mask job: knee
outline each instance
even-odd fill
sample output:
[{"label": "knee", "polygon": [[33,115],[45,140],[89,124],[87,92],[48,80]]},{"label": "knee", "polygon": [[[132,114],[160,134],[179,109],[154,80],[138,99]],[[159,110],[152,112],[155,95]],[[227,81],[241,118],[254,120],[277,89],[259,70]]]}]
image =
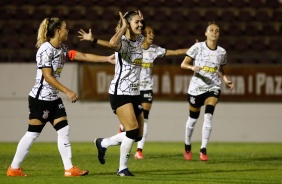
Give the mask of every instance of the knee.
[{"label": "knee", "polygon": [[190,114],[189,112],[190,115],[189,116],[194,119],[198,119],[200,114],[200,111],[195,112],[190,110]]},{"label": "knee", "polygon": [[61,129],[66,127],[69,128],[68,125],[68,121],[67,120],[63,120],[59,122],[54,126],[54,128],[57,132],[58,131]]},{"label": "knee", "polygon": [[138,129],[129,130],[131,131],[126,131],[126,136],[131,139],[136,140],[138,137],[139,133],[139,129],[137,128]]},{"label": "knee", "polygon": [[206,105],[205,112],[205,114],[209,114],[213,115],[215,107],[216,106],[210,105]]},{"label": "knee", "polygon": [[29,125],[28,128],[28,130],[26,134],[28,136],[34,140],[37,139],[42,131],[42,130],[44,127],[44,125]]},{"label": "knee", "polygon": [[39,135],[42,131],[45,125],[44,124],[42,125],[31,125],[29,124],[28,128],[28,132],[32,132],[39,133]]},{"label": "knee", "polygon": [[57,132],[58,136],[58,138],[63,139],[67,139],[69,135],[69,128],[67,120],[64,120],[60,122],[55,125],[54,127]]}]

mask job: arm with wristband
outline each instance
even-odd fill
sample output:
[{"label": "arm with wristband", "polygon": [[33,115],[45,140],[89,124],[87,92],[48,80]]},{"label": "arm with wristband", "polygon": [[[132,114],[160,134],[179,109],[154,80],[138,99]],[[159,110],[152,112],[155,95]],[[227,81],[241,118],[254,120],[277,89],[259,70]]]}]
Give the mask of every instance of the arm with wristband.
[{"label": "arm with wristband", "polygon": [[80,41],[87,40],[85,41],[89,41],[93,42],[91,44],[94,48],[97,45],[99,45],[110,48],[110,46],[109,41],[105,40],[102,40],[97,38],[92,35],[92,32],[90,28],[88,33],[86,32],[82,29],[81,28],[78,32],[79,34],[78,39],[79,37]]}]

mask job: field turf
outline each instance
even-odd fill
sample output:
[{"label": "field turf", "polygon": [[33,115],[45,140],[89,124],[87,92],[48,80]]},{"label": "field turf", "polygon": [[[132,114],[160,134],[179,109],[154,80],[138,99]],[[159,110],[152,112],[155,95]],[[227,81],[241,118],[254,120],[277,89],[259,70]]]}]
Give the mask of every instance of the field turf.
[{"label": "field turf", "polygon": [[0,143],[0,184],[10,184],[71,184],[109,184],[113,183],[118,184],[155,184],[208,183],[212,184],[225,183],[268,183],[282,183],[282,147],[281,143],[237,143],[215,142],[209,143],[208,149],[209,161],[199,161],[199,142],[192,144],[193,159],[190,161],[185,161],[182,154],[184,146],[182,142],[146,142],[144,152],[145,159],[141,160],[135,160],[134,155],[136,148],[136,143],[134,144],[131,157],[129,161],[129,169],[136,176],[132,177],[120,177],[115,175],[119,164],[119,146],[112,147],[108,148],[106,156],[106,165],[101,165],[97,158],[97,150],[93,143],[77,142],[72,143],[73,164],[82,169],[86,169],[90,170],[89,175],[82,177],[65,178],[63,175],[63,167],[56,143],[49,143],[35,142],[31,148],[27,157],[21,165],[25,172],[31,176],[25,177],[6,177],[6,171],[12,160],[16,149],[17,143]]}]

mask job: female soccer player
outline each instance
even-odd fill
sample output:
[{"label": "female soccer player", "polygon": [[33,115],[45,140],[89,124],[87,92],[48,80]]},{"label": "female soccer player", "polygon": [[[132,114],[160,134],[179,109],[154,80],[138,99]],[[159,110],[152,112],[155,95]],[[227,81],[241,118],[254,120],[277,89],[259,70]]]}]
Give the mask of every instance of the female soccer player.
[{"label": "female soccer player", "polygon": [[89,170],[81,170],[74,166],[73,166],[71,158],[72,158],[71,145],[69,139],[69,128],[66,111],[62,100],[59,96],[59,91],[63,92],[74,104],[78,99],[78,95],[59,82],[60,76],[65,63],[68,60],[77,60],[91,62],[112,62],[114,56],[109,57],[83,53],[74,50],[70,50],[63,42],[67,41],[68,37],[68,29],[65,21],[58,18],[45,18],[40,25],[38,30],[37,43],[36,45],[38,49],[36,56],[37,67],[36,82],[29,94],[29,123],[27,131],[20,141],[17,148],[13,161],[7,171],[7,176],[27,176],[23,171],[20,165],[27,155],[33,143],[39,136],[47,122],[50,122],[58,134],[58,147],[64,166],[64,176],[68,177],[73,176],[83,176],[88,174]]},{"label": "female soccer player", "polygon": [[[142,46],[143,55],[142,68],[140,76],[140,94],[141,94],[144,118],[144,127],[143,136],[142,140],[138,141],[137,147],[137,151],[134,156],[137,159],[143,159],[144,157],[142,151],[144,147],[145,142],[148,130],[148,124],[149,114],[153,101],[153,84],[154,84],[152,72],[153,63],[157,57],[161,58],[165,56],[173,56],[185,54],[188,48],[183,49],[171,50],[166,49],[153,44],[154,37],[155,37],[153,29],[151,26],[146,26],[142,33],[145,36]],[[95,39],[92,35],[90,28],[88,33],[81,29],[78,33],[79,33],[79,38],[82,40],[94,41],[96,43],[103,46],[109,47],[109,43],[105,40]],[[114,138],[111,138],[112,142],[111,146],[118,144],[118,141],[113,141]],[[120,127],[120,132],[124,131],[122,124]],[[116,136],[117,139],[120,140],[120,136]]]},{"label": "female soccer player", "polygon": [[154,32],[151,26],[146,26],[144,31],[143,32],[145,39],[142,45],[143,55],[142,69],[141,73],[140,82],[140,91],[142,99],[143,112],[144,116],[144,131],[142,140],[139,141],[137,145],[137,151],[134,157],[137,159],[143,159],[144,157],[142,151],[144,147],[145,142],[147,135],[148,129],[148,125],[149,113],[151,109],[153,101],[153,84],[154,84],[152,72],[153,66],[153,62],[154,62],[156,58],[161,57],[159,58],[166,56],[174,56],[183,54],[184,55],[188,49],[189,48],[173,50],[168,50],[166,49],[153,44],[154,36]]},{"label": "female soccer player", "polygon": [[[124,14],[124,16],[120,11],[120,20],[116,29],[115,35],[110,39],[109,44],[115,51],[116,64],[115,65],[115,73],[114,78],[111,82],[109,90],[110,102],[112,109],[125,129],[125,135],[121,142],[120,151],[120,159],[119,168],[116,175],[123,176],[134,176],[128,169],[128,165],[127,165],[133,143],[142,139],[144,118],[143,117],[140,92],[139,87],[140,79],[140,75],[142,67],[142,45],[144,38],[142,34],[143,23],[143,17],[140,11],[131,11]],[[101,163],[105,163],[104,157],[106,149],[103,143],[103,139],[96,139],[96,145],[98,149],[98,157]]]},{"label": "female soccer player", "polygon": [[185,142],[184,157],[187,161],[192,159],[191,144],[191,138],[193,131],[195,125],[200,113],[201,106],[205,105],[205,110],[203,126],[202,131],[202,144],[200,150],[200,160],[206,161],[208,160],[207,149],[208,140],[209,140],[212,128],[212,119],[215,107],[218,102],[221,91],[221,77],[228,87],[232,90],[234,86],[232,81],[229,80],[225,74],[223,67],[227,62],[226,50],[216,44],[219,38],[220,29],[218,25],[214,22],[210,22],[207,28],[205,33],[206,41],[196,43],[187,51],[186,56],[181,64],[181,68],[194,71],[194,75],[191,79],[188,89],[188,96],[189,108],[190,114],[186,123],[185,136]]}]

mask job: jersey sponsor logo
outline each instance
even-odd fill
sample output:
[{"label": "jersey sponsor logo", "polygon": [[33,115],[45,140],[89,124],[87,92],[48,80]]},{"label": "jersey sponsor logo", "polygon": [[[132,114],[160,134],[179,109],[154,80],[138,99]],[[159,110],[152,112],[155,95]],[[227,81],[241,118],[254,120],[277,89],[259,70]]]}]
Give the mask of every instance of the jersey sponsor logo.
[{"label": "jersey sponsor logo", "polygon": [[52,93],[51,96],[53,97],[57,97],[57,96],[59,93],[60,92],[56,89],[52,89]]},{"label": "jersey sponsor logo", "polygon": [[212,73],[216,73],[216,72],[218,68],[216,67],[212,68],[214,67],[204,66],[202,69],[202,71],[204,71]]},{"label": "jersey sponsor logo", "polygon": [[139,89],[139,85],[141,84],[130,84],[131,91],[132,90],[138,90]]},{"label": "jersey sponsor logo", "polygon": [[148,101],[152,101],[152,94],[150,93],[146,94],[145,93],[143,97],[145,98],[148,98]]},{"label": "jersey sponsor logo", "polygon": [[219,93],[219,89],[214,89],[216,88],[210,89],[208,88],[210,87],[202,87],[204,86],[200,87],[199,86],[198,91],[208,92],[212,92],[216,95],[220,94]]},{"label": "jersey sponsor logo", "polygon": [[200,91],[209,91],[209,87],[204,87],[202,86],[197,89]]},{"label": "jersey sponsor logo", "polygon": [[153,67],[153,63],[144,63],[143,61],[142,66],[144,68],[152,68]]},{"label": "jersey sponsor logo", "polygon": [[142,81],[139,83],[144,84],[146,84],[150,82],[148,81]]},{"label": "jersey sponsor logo", "polygon": [[142,58],[138,58],[137,60],[136,58],[132,64],[137,65],[142,65]]},{"label": "jersey sponsor logo", "polygon": [[43,116],[42,117],[43,119],[47,119],[49,115],[49,111],[48,110],[44,110],[46,111],[43,111]]},{"label": "jersey sponsor logo", "polygon": [[60,74],[61,73],[63,68],[57,68],[55,72],[55,74]]}]

